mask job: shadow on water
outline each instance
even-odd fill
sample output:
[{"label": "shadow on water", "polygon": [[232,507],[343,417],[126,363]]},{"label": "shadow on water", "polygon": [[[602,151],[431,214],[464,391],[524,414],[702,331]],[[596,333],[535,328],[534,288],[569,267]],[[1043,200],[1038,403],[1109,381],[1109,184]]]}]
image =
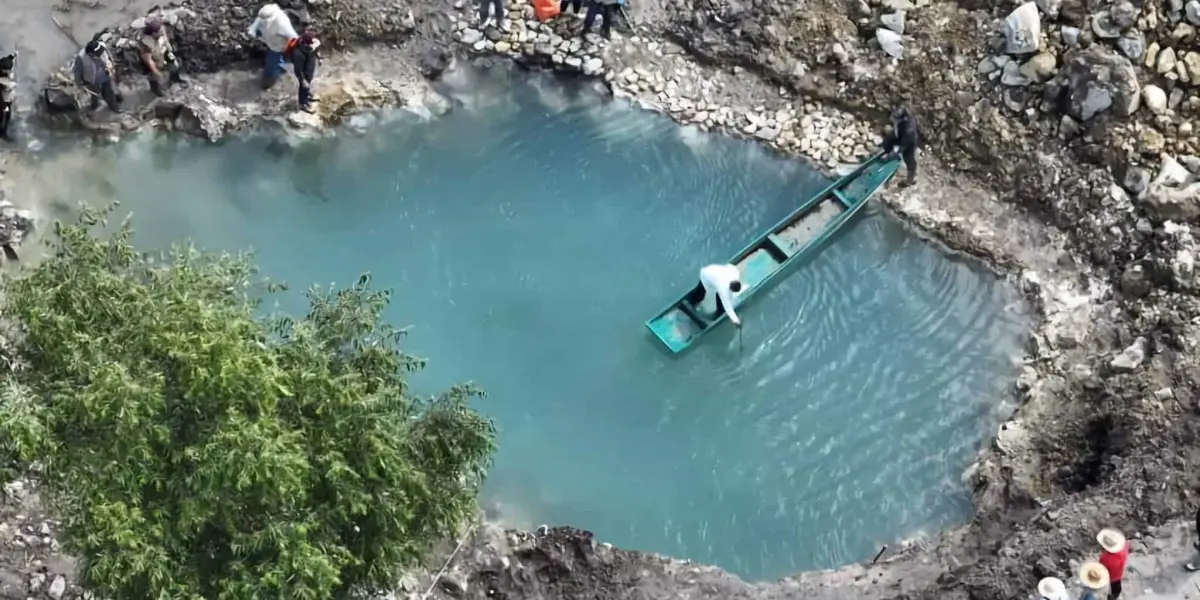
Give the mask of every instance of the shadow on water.
[{"label": "shadow on water", "polygon": [[[290,148],[259,138],[231,140],[219,146],[150,138],[46,159],[48,166],[80,174],[47,198],[119,197],[136,216],[141,243],[159,246],[187,236],[214,250],[256,249],[263,272],[300,290],[313,283],[348,282],[367,269],[379,285],[396,289],[388,319],[414,325],[409,348],[431,361],[413,385],[428,392],[471,378],[490,392],[479,407],[497,420],[501,445],[481,502],[503,518],[522,525],[567,523],[587,528],[611,543],[719,564],[753,580],[871,557],[879,544],[964,519],[970,506],[959,476],[997,421],[995,410],[1014,379],[1028,325],[1013,289],[907,233],[890,215],[870,210],[743,312],[743,351],[733,327],[720,327],[682,357],[669,357],[646,330],[643,321],[695,283],[701,266],[730,256],[828,182],[821,174],[748,143],[707,135],[598,96],[586,85],[561,86],[506,71],[452,74],[442,85],[457,107],[435,121],[399,110],[365,120],[334,138]],[[303,300],[296,293],[282,298],[280,308],[297,311]]]}]

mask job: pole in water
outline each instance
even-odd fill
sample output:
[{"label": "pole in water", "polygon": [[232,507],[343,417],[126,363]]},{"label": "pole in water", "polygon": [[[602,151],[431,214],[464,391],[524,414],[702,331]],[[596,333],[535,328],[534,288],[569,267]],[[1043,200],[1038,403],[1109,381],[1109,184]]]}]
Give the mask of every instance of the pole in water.
[{"label": "pole in water", "polygon": [[738,331],[739,352],[743,352],[744,348],[743,343],[742,332],[742,328],[740,325],[737,329]]},{"label": "pole in water", "polygon": [[872,560],[870,565],[874,565],[882,556],[888,549],[888,545],[884,544],[882,547]]}]

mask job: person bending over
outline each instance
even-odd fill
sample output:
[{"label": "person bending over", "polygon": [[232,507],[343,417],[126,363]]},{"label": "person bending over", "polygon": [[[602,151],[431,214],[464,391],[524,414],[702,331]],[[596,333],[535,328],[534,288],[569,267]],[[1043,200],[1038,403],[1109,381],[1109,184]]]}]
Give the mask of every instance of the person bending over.
[{"label": "person bending over", "polygon": [[731,264],[714,264],[702,268],[700,272],[700,280],[705,292],[705,296],[698,305],[699,310],[704,313],[706,317],[715,317],[722,308],[735,327],[741,327],[741,322],[734,309],[734,296],[742,291],[739,269]]}]

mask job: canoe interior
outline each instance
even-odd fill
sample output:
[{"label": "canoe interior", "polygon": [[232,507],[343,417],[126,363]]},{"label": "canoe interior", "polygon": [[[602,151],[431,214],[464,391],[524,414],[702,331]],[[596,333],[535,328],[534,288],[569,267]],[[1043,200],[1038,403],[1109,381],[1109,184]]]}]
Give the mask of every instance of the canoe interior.
[{"label": "canoe interior", "polygon": [[[733,299],[737,310],[784,269],[830,237],[897,171],[898,161],[885,161],[876,156],[805,203],[791,215],[734,257],[732,261],[740,271],[744,290]],[[648,327],[672,352],[681,352],[723,319],[723,310],[714,314],[702,313],[698,306],[704,297],[703,287],[698,283],[694,288],[657,316],[646,323]]]}]

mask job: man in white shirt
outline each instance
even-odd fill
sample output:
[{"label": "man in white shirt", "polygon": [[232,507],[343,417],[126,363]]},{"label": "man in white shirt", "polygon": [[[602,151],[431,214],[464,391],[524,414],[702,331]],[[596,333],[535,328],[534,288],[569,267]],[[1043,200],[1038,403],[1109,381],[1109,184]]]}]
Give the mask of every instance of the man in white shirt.
[{"label": "man in white shirt", "polygon": [[714,264],[702,268],[700,272],[700,280],[705,292],[704,298],[698,305],[699,310],[707,317],[714,317],[721,308],[736,327],[741,327],[741,322],[734,310],[734,296],[742,291],[742,285],[738,268],[731,264]]},{"label": "man in white shirt", "polygon": [[271,88],[285,72],[287,55],[299,36],[292,24],[290,17],[278,4],[268,3],[261,8],[247,32],[250,37],[262,40],[267,47],[267,54],[262,74],[261,84],[264,89]]}]

